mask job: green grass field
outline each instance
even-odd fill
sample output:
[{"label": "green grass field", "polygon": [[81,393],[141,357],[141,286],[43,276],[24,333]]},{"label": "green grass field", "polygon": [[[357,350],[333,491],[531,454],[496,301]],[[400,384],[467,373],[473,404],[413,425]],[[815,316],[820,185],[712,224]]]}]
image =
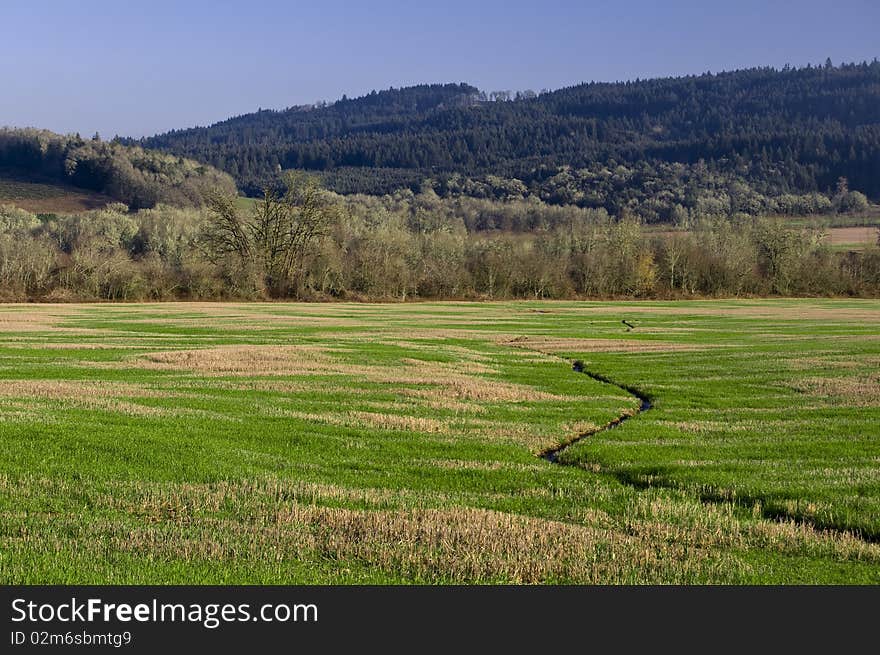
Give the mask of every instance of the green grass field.
[{"label": "green grass field", "polygon": [[[0,305],[0,583],[846,583],[880,582],[880,301],[764,300],[614,303],[558,303],[29,305]],[[653,406],[611,430],[598,431],[563,450],[555,464],[536,455],[636,411],[640,401],[618,384],[648,396]],[[571,369],[577,358],[587,371],[617,383],[605,383]]]}]

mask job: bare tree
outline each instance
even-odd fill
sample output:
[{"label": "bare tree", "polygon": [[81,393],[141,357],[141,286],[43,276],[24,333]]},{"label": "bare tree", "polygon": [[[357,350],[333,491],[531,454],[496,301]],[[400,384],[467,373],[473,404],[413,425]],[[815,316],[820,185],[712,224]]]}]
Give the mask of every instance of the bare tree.
[{"label": "bare tree", "polygon": [[315,178],[306,174],[289,172],[283,176],[286,190],[282,196],[270,188],[265,190],[263,199],[257,202],[249,216],[240,216],[235,197],[216,193],[209,195],[207,202],[212,219],[205,228],[201,242],[205,251],[211,260],[218,263],[233,256],[244,267],[254,267],[260,274],[265,291],[276,298],[295,295],[301,291],[311,250],[318,239],[325,235],[328,227],[338,216],[338,208],[328,197]]}]

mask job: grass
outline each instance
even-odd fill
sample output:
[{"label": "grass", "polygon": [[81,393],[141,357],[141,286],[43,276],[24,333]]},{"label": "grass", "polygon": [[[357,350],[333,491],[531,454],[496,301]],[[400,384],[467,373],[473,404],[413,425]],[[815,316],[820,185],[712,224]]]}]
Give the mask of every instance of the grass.
[{"label": "grass", "polygon": [[244,196],[238,196],[236,199],[236,206],[238,210],[246,213],[251,212],[259,201],[258,199]]},{"label": "grass", "polygon": [[103,207],[109,203],[114,202],[112,198],[73,187],[47,183],[43,183],[0,177],[0,204],[10,204],[34,213],[57,213],[61,214],[82,212]]},{"label": "grass", "polygon": [[[625,303],[442,303],[399,305],[299,304],[5,305],[0,312],[0,583],[879,583],[880,574],[880,301],[774,300]],[[581,440],[560,453],[560,466],[535,455],[638,408],[638,400],[621,388],[575,372],[566,358],[583,360],[586,370],[650,396],[654,407],[615,428]]]},{"label": "grass", "polygon": [[[860,251],[871,245],[877,245],[880,232],[880,207],[873,205],[867,210],[859,213],[813,216],[770,216],[790,226],[816,230],[822,235],[822,242],[834,251]],[[669,224],[662,223],[645,226],[645,232],[649,235],[669,236],[675,234],[687,234],[688,230],[679,229]]]}]

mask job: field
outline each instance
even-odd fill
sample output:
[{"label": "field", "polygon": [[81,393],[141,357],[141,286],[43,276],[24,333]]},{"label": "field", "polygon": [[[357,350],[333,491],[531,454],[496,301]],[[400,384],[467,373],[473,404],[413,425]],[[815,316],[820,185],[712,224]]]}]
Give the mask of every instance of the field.
[{"label": "field", "polygon": [[861,226],[857,227],[833,227],[828,229],[828,233],[825,241],[834,248],[840,249],[855,250],[861,249],[870,244],[877,244],[880,240],[880,233],[877,226]]},{"label": "field", "polygon": [[[816,230],[821,234],[821,241],[833,250],[844,251],[855,251],[864,250],[866,246],[880,244],[880,209],[873,205],[869,210],[856,214],[843,214],[835,216],[778,216],[772,217],[791,226]],[[645,227],[646,233],[664,236],[686,233],[686,230],[673,229],[667,224],[656,224]]]},{"label": "field", "polygon": [[13,205],[34,213],[56,213],[61,214],[82,212],[103,207],[109,203],[113,202],[113,199],[103,195],[65,186],[6,178],[0,177],[0,205],[5,204]]},{"label": "field", "polygon": [[[4,305],[0,313],[0,583],[785,583],[880,583],[880,301],[765,300],[614,303],[535,302],[372,305],[344,304]],[[553,463],[538,455],[565,445]]]}]

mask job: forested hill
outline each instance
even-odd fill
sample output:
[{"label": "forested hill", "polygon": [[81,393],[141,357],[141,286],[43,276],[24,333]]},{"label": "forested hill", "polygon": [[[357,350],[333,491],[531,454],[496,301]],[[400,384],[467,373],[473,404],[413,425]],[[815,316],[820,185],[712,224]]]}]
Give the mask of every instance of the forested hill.
[{"label": "forested hill", "polygon": [[0,132],[0,177],[10,176],[24,181],[59,183],[86,190],[97,192],[124,203],[133,209],[150,208],[160,203],[184,206],[202,204],[205,193],[216,188],[233,194],[237,189],[229,175],[204,164],[181,157],[124,145],[116,141],[102,141],[98,135],[88,140],[78,135],[60,135],[46,130],[2,128]]},{"label": "forested hill", "polygon": [[416,189],[429,177],[437,193],[495,197],[535,195],[548,202],[607,207],[612,212],[629,205],[659,221],[677,205],[692,207],[700,190],[737,188],[727,201],[747,205],[784,194],[834,193],[841,177],[847,178],[849,187],[880,198],[880,61],[870,63],[782,69],[762,68],[725,73],[614,83],[588,83],[551,92],[486,95],[467,85],[425,85],[379,92],[330,104],[248,114],[209,127],[176,131],[144,140],[143,144],[200,160],[232,173],[243,190],[255,192],[280,169],[301,168],[324,172],[329,185],[341,192],[385,193],[406,185]]}]

